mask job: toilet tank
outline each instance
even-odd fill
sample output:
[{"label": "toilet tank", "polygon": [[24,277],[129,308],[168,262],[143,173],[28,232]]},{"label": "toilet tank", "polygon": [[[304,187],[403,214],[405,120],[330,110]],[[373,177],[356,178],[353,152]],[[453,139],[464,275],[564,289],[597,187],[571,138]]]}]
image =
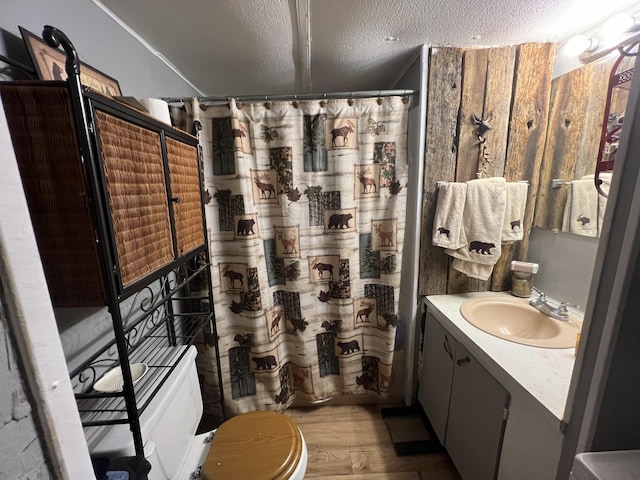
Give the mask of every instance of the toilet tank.
[{"label": "toilet tank", "polygon": [[[201,418],[203,408],[199,383],[195,363],[197,352],[195,346],[174,348],[189,348],[186,353],[140,417],[140,423],[145,455],[152,467],[148,480],[167,480],[172,479],[185,460],[192,447],[195,433]],[[104,456],[112,458],[135,455],[135,451],[132,434],[127,424],[95,427],[85,427],[85,435],[90,453],[95,456]]]}]

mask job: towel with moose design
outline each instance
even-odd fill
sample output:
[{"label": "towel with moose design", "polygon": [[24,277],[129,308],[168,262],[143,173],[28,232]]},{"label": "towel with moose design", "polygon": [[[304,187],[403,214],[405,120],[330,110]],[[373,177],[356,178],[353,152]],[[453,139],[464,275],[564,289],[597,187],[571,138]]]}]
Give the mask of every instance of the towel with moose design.
[{"label": "towel with moose design", "polygon": [[504,220],[502,232],[502,243],[508,243],[523,240],[523,223],[526,207],[528,184],[520,182],[510,182],[506,184],[506,202]]},{"label": "towel with moose design", "polygon": [[436,211],[434,221],[432,243],[435,246],[452,249],[456,249],[460,248],[466,244],[466,240],[462,226],[463,212],[466,199],[467,183],[448,182],[439,186]]},{"label": "towel with moose design", "polygon": [[598,199],[599,195],[594,185],[593,177],[589,178],[583,178],[572,181],[569,190],[565,206],[563,218],[562,231],[584,236],[593,237],[598,236]]},{"label": "towel with moose design", "polygon": [[452,267],[470,277],[486,280],[490,277],[493,267],[500,257],[502,234],[506,204],[506,181],[502,176],[468,181],[462,226],[467,242],[463,247],[456,249],[446,249],[445,253],[453,257]]}]

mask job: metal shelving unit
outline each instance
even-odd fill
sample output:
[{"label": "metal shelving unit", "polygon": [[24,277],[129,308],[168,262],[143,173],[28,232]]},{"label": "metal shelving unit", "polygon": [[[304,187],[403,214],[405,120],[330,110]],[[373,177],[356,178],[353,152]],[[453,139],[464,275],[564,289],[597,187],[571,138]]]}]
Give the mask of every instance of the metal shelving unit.
[{"label": "metal shelving unit", "polygon": [[[53,152],[58,146],[57,139],[48,139],[41,131],[30,133],[31,123],[21,124],[27,112],[43,126],[51,119],[35,109],[31,112],[20,97],[31,95],[30,102],[45,90],[65,99],[61,111],[70,112],[65,120],[69,126],[55,133],[78,147],[51,160],[53,169],[58,168],[57,162],[68,159],[72,166],[81,165],[77,183],[84,183],[90,235],[88,243],[96,253],[92,258],[98,267],[90,278],[103,292],[99,301],[109,309],[113,328],[113,337],[70,373],[72,383],[83,425],[88,428],[104,425],[129,424],[137,456],[144,456],[144,444],[139,417],[149,406],[189,348],[202,336],[216,351],[218,379],[220,385],[220,362],[216,344],[217,336],[215,324],[203,201],[203,173],[197,136],[199,124],[192,136],[166,125],[135,109],[85,88],[80,84],[80,64],[75,49],[65,34],[55,28],[46,26],[42,37],[53,48],[62,47],[66,54],[66,85],[61,82],[18,82],[5,86],[17,106],[13,116],[17,121],[16,134],[27,132],[21,137],[25,165],[37,163],[43,151]],[[117,242],[104,155],[97,114],[128,124],[135,133],[142,130],[155,139],[159,153],[154,158],[161,162],[166,190],[166,204],[170,227],[168,245],[173,257],[162,265],[143,272],[128,283],[124,281],[122,242]],[[172,189],[171,168],[187,168],[195,173],[195,156],[197,160],[198,184],[187,180],[187,187],[191,188],[189,210]],[[103,394],[93,389],[94,383],[114,367],[121,367],[123,382],[122,390]],[[179,228],[180,217],[190,213],[202,217],[202,231],[192,226]],[[143,362],[148,365],[148,372],[134,385],[130,365]],[[35,206],[42,187],[37,184],[31,191]],[[169,143],[183,149],[170,158]],[[42,138],[38,156],[29,149]],[[81,265],[83,259],[75,258],[72,250],[70,265]],[[69,197],[50,202],[65,205]],[[40,216],[49,220],[46,211]],[[59,210],[51,210],[55,216]]]}]

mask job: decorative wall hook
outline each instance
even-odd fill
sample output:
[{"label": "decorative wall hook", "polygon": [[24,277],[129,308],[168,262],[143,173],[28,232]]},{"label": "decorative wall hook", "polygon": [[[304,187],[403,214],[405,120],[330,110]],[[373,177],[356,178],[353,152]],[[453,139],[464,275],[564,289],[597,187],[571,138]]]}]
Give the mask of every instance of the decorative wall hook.
[{"label": "decorative wall hook", "polygon": [[473,121],[478,127],[475,132],[481,144],[485,142],[486,140],[485,134],[493,128],[489,123],[493,118],[493,114],[494,113],[490,112],[487,118],[480,118],[473,114]]},{"label": "decorative wall hook", "polygon": [[483,151],[482,152],[482,156],[479,161],[478,170],[476,173],[477,178],[484,178],[489,176],[489,168],[494,161],[490,157],[489,148],[486,145],[482,147]]}]

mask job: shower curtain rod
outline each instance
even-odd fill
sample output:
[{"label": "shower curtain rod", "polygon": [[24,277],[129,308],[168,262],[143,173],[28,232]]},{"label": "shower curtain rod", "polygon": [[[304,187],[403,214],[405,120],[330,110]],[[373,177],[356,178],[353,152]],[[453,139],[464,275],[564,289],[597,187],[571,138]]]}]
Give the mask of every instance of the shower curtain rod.
[{"label": "shower curtain rod", "polygon": [[[397,89],[393,90],[380,90],[322,93],[288,94],[267,95],[225,96],[196,97],[200,103],[212,104],[226,104],[232,99],[242,102],[275,101],[317,100],[340,99],[399,96],[412,96],[417,95],[418,91],[410,89]],[[161,99],[169,103],[184,103],[185,98],[190,97],[163,97]]]}]

